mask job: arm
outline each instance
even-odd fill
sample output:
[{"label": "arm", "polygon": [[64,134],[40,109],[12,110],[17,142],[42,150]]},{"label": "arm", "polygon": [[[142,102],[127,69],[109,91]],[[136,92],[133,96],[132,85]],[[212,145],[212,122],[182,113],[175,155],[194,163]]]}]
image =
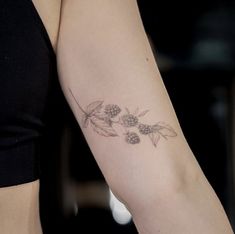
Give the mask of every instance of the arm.
[{"label": "arm", "polygon": [[61,85],[66,98],[79,124],[97,162],[113,192],[123,201],[130,211],[139,232],[143,234],[148,233],[203,233],[210,234],[232,233],[228,220],[219,201],[200,168],[184,137],[154,59],[139,13],[137,4],[135,0],[63,0],[60,30],[57,50],[58,68]]}]

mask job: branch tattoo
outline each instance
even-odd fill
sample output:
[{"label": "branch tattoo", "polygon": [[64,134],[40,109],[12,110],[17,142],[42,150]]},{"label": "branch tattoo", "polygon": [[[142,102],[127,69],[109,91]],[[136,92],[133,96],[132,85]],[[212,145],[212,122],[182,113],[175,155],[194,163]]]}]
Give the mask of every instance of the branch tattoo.
[{"label": "branch tattoo", "polygon": [[95,101],[87,105],[86,109],[82,108],[70,88],[69,91],[77,105],[79,109],[82,113],[82,127],[87,128],[89,124],[95,132],[100,135],[106,137],[113,137],[120,136],[117,132],[112,126],[116,124],[121,125],[124,131],[123,136],[126,143],[134,145],[135,144],[140,144],[142,136],[148,136],[152,143],[156,148],[160,138],[167,139],[170,137],[175,137],[178,135],[175,131],[171,126],[164,122],[158,122],[152,125],[147,124],[140,122],[140,118],[147,114],[150,110],[139,111],[138,106],[132,114],[126,106],[123,111],[118,105],[114,104],[108,104],[104,105],[104,101]]}]

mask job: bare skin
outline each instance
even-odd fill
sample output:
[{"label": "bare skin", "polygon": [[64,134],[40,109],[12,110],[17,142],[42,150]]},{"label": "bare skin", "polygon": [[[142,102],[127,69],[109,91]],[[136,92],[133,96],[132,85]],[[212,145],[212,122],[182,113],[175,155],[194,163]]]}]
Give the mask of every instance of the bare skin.
[{"label": "bare skin", "polygon": [[[39,180],[34,182],[20,185],[16,186],[12,186],[4,188],[0,188],[0,234],[41,234],[42,232],[40,223],[38,206],[39,184]],[[61,1],[57,0],[33,0],[33,3],[39,14],[42,20],[47,31],[53,47],[55,51],[57,41],[57,37],[59,24],[60,8]]]},{"label": "bare skin", "polygon": [[35,182],[14,186],[4,188],[0,188],[0,234],[42,234],[41,227],[39,217],[39,208],[38,210],[39,204],[38,200],[39,186],[39,181],[35,181]]}]

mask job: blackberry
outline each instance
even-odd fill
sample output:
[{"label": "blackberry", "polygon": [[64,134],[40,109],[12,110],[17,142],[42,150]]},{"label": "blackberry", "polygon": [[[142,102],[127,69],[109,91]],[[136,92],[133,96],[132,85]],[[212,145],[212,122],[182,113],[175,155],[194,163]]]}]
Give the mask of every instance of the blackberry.
[{"label": "blackberry", "polygon": [[146,135],[152,132],[152,127],[150,125],[144,124],[139,124],[138,127],[140,133],[144,135]]},{"label": "blackberry", "polygon": [[113,104],[109,104],[107,105],[106,105],[104,109],[104,113],[109,117],[112,118],[118,115],[121,111],[120,107],[117,105]]},{"label": "blackberry", "polygon": [[128,114],[124,115],[121,117],[122,123],[124,126],[125,127],[132,127],[137,125],[138,123],[138,118],[135,116],[131,114]]},{"label": "blackberry", "polygon": [[127,132],[126,135],[125,139],[127,143],[132,144],[138,144],[140,141],[140,139],[138,135],[134,132]]}]

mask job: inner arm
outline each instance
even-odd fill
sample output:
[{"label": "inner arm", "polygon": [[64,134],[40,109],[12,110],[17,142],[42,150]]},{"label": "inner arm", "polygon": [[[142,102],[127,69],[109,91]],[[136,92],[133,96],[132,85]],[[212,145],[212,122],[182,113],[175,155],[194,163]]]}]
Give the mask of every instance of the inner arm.
[{"label": "inner arm", "polygon": [[139,12],[136,0],[95,0],[63,0],[61,22],[57,49],[58,67],[61,85],[66,98],[81,128],[91,150],[105,178],[112,190],[125,204],[132,214],[139,233],[217,233],[232,233],[228,220],[220,203],[198,164],[183,134],[160,74],[144,29]]}]

